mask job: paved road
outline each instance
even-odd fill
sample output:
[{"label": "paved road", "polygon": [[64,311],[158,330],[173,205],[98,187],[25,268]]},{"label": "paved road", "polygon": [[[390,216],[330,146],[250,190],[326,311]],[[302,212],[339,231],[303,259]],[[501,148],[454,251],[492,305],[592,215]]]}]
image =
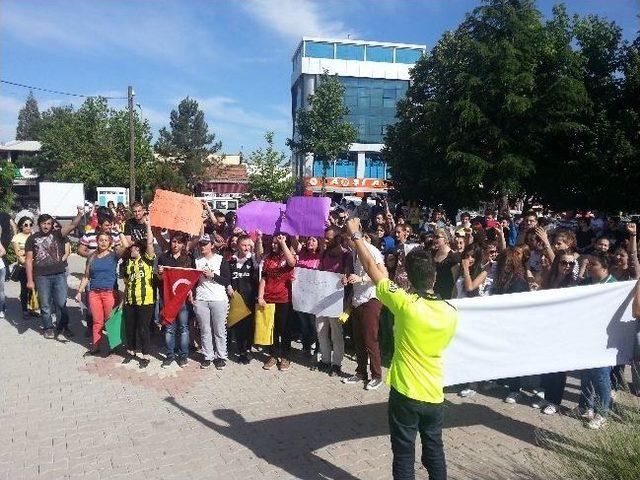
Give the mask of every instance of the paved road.
[{"label": "paved road", "polygon": [[[40,333],[38,320],[20,319],[17,283],[7,283],[9,306],[8,319],[0,323],[0,479],[101,479],[105,478],[186,479],[386,479],[390,478],[391,453],[386,422],[387,387],[368,393],[358,386],[346,386],[297,362],[289,372],[263,371],[257,360],[246,366],[230,362],[225,371],[201,370],[194,360],[186,369],[161,369],[156,358],[145,372],[132,365],[122,366],[118,355],[102,358],[82,358],[88,344],[82,333],[80,309],[74,300],[69,300],[74,341],[45,340]],[[500,398],[502,391],[462,401],[453,393],[447,394],[445,444],[451,478],[520,478],[519,469],[548,457],[536,443],[536,429],[558,432],[576,427],[576,421],[564,416],[545,417],[527,405],[505,405]],[[70,296],[75,293],[82,261],[74,255],[71,260]],[[569,400],[577,400],[576,386],[568,390]],[[349,358],[344,369],[351,373],[356,364]],[[418,478],[426,478],[426,471],[419,466]]]}]

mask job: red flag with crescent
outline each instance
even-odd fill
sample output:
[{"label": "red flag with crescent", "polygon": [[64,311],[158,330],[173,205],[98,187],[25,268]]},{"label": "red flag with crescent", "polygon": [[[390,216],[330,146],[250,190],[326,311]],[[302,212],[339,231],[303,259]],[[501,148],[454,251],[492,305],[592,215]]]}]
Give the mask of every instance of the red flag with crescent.
[{"label": "red flag with crescent", "polygon": [[168,267],[163,266],[163,307],[161,315],[163,325],[168,325],[174,322],[178,313],[186,301],[188,294],[193,288],[198,281],[203,272],[199,270],[192,269]]}]

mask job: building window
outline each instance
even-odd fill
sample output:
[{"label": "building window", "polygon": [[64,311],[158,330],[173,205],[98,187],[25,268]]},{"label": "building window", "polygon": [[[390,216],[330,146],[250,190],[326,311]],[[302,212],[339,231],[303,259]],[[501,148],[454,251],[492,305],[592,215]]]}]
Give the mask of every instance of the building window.
[{"label": "building window", "polygon": [[422,54],[422,50],[417,49],[401,48],[396,48],[396,63],[413,64],[418,61]]},{"label": "building window", "polygon": [[386,163],[382,158],[382,157],[379,153],[371,152],[367,152],[365,155],[365,172],[364,177],[367,178],[386,179],[387,168]]},{"label": "building window", "polygon": [[334,177],[334,169],[331,161],[327,166],[326,172],[324,172],[324,168],[322,160],[314,157],[313,164],[313,177],[324,177],[322,176],[330,177]]},{"label": "building window", "polygon": [[338,42],[336,50],[336,58],[346,60],[357,60],[364,61],[364,45],[344,44],[339,44]]},{"label": "building window", "polygon": [[357,170],[357,152],[349,152],[349,154],[342,157],[336,161],[335,168],[335,176],[338,177],[355,178]]},{"label": "building window", "polygon": [[307,41],[305,44],[305,56],[315,58],[325,58],[334,59],[334,46],[332,43]]},{"label": "building window", "polygon": [[393,48],[389,47],[373,46],[367,46],[366,51],[366,60],[374,62],[384,62],[393,63]]}]

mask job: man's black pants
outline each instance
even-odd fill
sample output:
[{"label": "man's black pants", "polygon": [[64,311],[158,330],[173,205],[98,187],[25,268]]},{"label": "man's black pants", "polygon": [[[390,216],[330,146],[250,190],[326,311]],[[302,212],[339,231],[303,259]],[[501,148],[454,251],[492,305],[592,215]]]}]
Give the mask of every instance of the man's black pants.
[{"label": "man's black pants", "polygon": [[415,446],[416,434],[420,433],[422,448],[422,455],[421,460],[428,472],[430,480],[446,480],[446,465],[442,437],[443,415],[443,405],[419,401],[408,398],[392,388],[389,397],[388,417],[393,455],[393,476],[394,480],[414,479]]}]

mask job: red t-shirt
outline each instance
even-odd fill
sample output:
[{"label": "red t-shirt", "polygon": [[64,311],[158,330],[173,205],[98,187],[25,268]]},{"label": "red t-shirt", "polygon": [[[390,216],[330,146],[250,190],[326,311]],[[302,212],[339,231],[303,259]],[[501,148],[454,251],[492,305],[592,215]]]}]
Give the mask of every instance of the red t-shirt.
[{"label": "red t-shirt", "polygon": [[290,302],[291,296],[291,283],[294,277],[294,268],[288,265],[283,255],[268,255],[264,261],[262,272],[263,277],[265,280],[264,297],[265,303],[286,303]]}]

